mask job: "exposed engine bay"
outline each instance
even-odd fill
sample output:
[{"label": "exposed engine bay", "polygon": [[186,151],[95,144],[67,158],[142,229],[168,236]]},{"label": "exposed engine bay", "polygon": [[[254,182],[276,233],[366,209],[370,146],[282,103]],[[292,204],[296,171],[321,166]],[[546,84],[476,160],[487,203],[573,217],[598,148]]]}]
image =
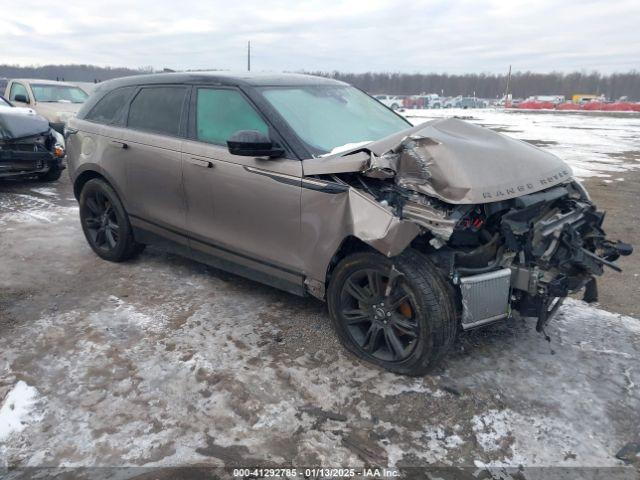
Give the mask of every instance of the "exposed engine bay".
[{"label": "exposed engine bay", "polygon": [[[553,301],[557,298],[562,298],[589,285],[587,300],[597,300],[593,277],[601,275],[605,267],[621,270],[613,262],[621,255],[629,255],[633,249],[627,244],[608,241],[602,228],[604,213],[597,211],[580,184],[574,181],[536,193],[503,201],[476,205],[451,205],[410,191],[384,180],[342,175],[341,179],[355,188],[362,188],[375,197],[377,201],[394,209],[397,216],[422,226],[424,233],[416,238],[412,245],[430,256],[455,285],[461,285],[465,278],[497,271],[508,268],[510,272],[512,292],[510,305],[522,315],[540,318],[540,330],[546,321]],[[476,323],[478,319],[469,318],[470,323]]]},{"label": "exposed engine bay", "polygon": [[42,117],[35,115],[27,115],[11,111],[14,109],[5,109],[0,114],[0,178],[7,178],[25,176],[43,176],[54,170],[60,170],[64,168],[62,162],[64,155],[64,141],[62,135],[51,128],[48,122]]},{"label": "exposed engine bay", "polygon": [[[598,211],[581,184],[573,179],[570,168],[555,156],[530,145],[455,119],[434,121],[415,128],[397,142],[384,140],[342,155],[353,159],[367,157],[357,172],[334,169],[334,173],[323,177],[365,193],[399,219],[420,226],[420,233],[411,242],[410,246],[426,254],[450,281],[457,293],[463,328],[472,328],[507,317],[516,309],[521,316],[538,318],[537,328],[540,332],[566,296],[585,288],[585,301],[597,301],[596,276],[602,275],[605,267],[621,271],[614,262],[621,255],[630,255],[633,249],[628,243],[608,241],[602,228],[604,213]],[[494,161],[492,155],[497,152],[501,158]]]}]

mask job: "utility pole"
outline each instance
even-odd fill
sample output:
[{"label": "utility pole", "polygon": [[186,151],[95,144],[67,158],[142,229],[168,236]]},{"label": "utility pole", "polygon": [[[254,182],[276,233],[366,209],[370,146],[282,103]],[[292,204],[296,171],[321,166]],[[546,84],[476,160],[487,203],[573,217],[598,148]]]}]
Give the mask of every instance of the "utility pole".
[{"label": "utility pole", "polygon": [[511,102],[509,100],[509,94],[511,75],[511,66],[510,64],[507,79],[505,94],[504,98],[505,102],[505,108],[507,108],[511,106]]},{"label": "utility pole", "polygon": [[251,46],[250,41],[248,41],[247,58],[247,70],[250,71],[251,69]]}]

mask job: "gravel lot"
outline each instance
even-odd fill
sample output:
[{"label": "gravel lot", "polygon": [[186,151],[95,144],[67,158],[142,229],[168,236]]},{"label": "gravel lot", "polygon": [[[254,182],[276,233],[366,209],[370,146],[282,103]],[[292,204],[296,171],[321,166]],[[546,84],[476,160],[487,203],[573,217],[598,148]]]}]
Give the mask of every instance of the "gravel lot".
[{"label": "gravel lot", "polygon": [[[67,175],[55,184],[25,182],[0,184],[0,466],[148,466],[200,465],[407,466],[507,466],[626,467],[623,478],[636,478],[639,460],[632,443],[640,443],[640,320],[569,300],[549,327],[550,343],[535,332],[535,324],[518,319],[461,335],[452,353],[434,375],[417,379],[397,376],[366,365],[345,353],[334,338],[324,304],[310,298],[299,298],[150,247],[134,262],[113,265],[94,256],[84,239]],[[614,294],[606,307],[616,313]],[[523,471],[524,478],[535,478],[532,472]],[[637,305],[637,298],[624,305]]]}]

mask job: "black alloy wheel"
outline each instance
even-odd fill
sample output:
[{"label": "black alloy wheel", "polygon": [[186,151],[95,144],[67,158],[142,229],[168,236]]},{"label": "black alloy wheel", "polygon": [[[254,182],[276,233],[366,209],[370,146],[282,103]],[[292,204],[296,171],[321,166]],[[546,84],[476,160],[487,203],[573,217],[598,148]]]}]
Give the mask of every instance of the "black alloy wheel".
[{"label": "black alloy wheel", "polygon": [[371,268],[354,271],[344,283],[340,299],[340,313],[346,323],[348,333],[363,352],[380,360],[396,362],[404,360],[409,357],[415,347],[419,332],[418,322],[415,317],[415,302],[409,289],[400,275],[392,276],[389,272]]},{"label": "black alloy wheel", "polygon": [[354,253],[345,257],[337,264],[330,277],[327,293],[327,303],[333,326],[342,344],[351,352],[362,359],[391,371],[407,375],[422,375],[438,364],[455,340],[458,324],[452,289],[443,275],[428,257],[410,248],[392,259],[373,251]]},{"label": "black alloy wheel", "polygon": [[86,212],[84,218],[84,223],[94,246],[99,249],[107,251],[115,249],[120,237],[120,229],[114,207],[102,191],[96,190],[85,200]]},{"label": "black alloy wheel", "polygon": [[86,238],[93,251],[103,259],[116,262],[120,262],[134,257],[144,249],[144,245],[135,241],[129,219],[122,203],[113,188],[105,181],[99,178],[95,178],[88,181],[82,188],[79,200],[81,224]]}]

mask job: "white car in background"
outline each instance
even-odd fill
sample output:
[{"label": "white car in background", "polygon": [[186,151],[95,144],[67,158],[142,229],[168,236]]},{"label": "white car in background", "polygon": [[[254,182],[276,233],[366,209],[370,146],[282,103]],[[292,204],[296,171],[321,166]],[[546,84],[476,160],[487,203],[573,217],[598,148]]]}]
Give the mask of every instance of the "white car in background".
[{"label": "white car in background", "polygon": [[382,103],[393,110],[396,110],[403,107],[403,101],[406,96],[398,95],[374,95],[374,99],[375,98]]},{"label": "white car in background", "polygon": [[51,127],[59,133],[63,133],[63,129],[67,120],[75,115],[88,97],[87,93],[81,88],[71,83],[38,79],[12,79],[7,84],[4,96],[17,107],[25,107],[33,109],[40,115],[48,120]]}]

